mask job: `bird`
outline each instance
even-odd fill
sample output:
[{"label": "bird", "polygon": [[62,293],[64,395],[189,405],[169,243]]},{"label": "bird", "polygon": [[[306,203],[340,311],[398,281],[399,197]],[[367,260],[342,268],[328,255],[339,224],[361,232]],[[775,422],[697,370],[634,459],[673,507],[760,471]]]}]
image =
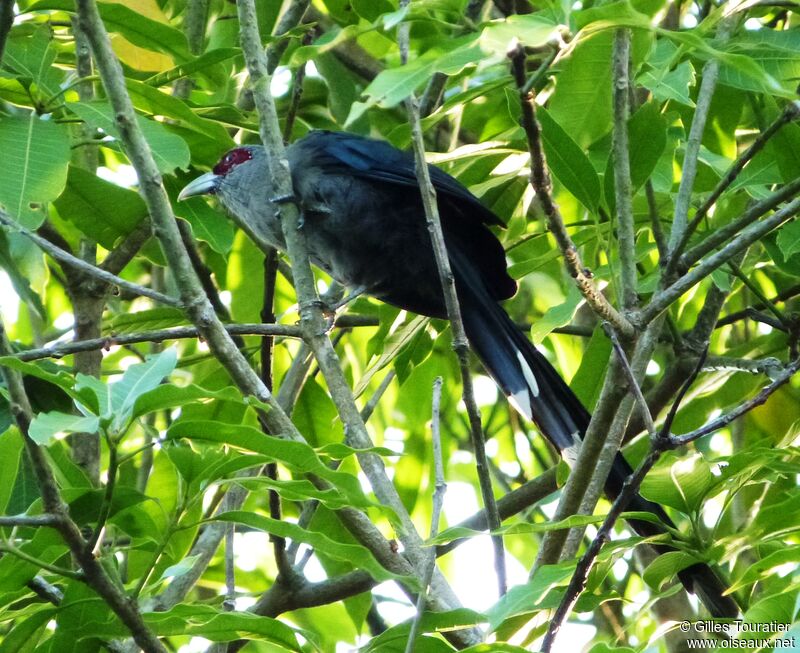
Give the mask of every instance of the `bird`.
[{"label": "bird", "polygon": [[[285,149],[292,177],[293,196],[277,197],[271,181],[268,153],[261,145],[242,145],[227,152],[209,173],[199,176],[181,190],[178,200],[200,195],[215,195],[221,205],[246,232],[280,250],[287,250],[280,221],[279,203],[296,201],[301,213],[300,223],[312,262],[340,283],[407,311],[436,318],[447,318],[443,291],[425,218],[413,155],[383,141],[344,132],[314,130]],[[508,273],[504,247],[489,227],[504,227],[504,223],[460,182],[436,166],[427,166],[435,190],[443,233],[466,335],[472,350],[517,411],[533,422],[568,462],[573,460],[588,426],[590,414],[559,374],[512,320],[499,303],[515,295],[518,285]],[[697,562],[677,573],[685,588],[698,596],[713,617],[736,618],[740,609],[714,571],[705,563]],[[665,526],[675,526],[662,507],[637,494],[627,509],[655,514],[661,524],[635,519],[629,523],[640,536],[648,537],[665,534]],[[612,500],[633,470],[621,454],[617,454],[604,491]],[[666,544],[656,544],[659,553],[675,550]]]}]

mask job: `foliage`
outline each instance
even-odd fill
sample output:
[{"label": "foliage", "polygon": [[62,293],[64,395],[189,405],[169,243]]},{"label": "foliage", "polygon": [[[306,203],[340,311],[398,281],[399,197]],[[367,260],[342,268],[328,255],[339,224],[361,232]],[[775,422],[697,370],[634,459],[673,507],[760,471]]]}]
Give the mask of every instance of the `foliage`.
[{"label": "foliage", "polygon": [[[138,602],[147,626],[175,650],[246,639],[251,651],[404,650],[414,609],[393,583],[417,590],[420,581],[386,567],[372,543],[347,531],[335,516],[342,508],[363,511],[389,541],[401,518],[362,482],[357,452],[343,444],[345,431],[322,377],[301,367],[297,339],[277,338],[266,377],[287,390],[293,420],[305,443],[264,435],[256,399],[243,397],[204,341],[189,337],[162,342],[144,332],[188,325],[184,312],[108,287],[46,255],[22,234],[0,231],[0,285],[3,325],[17,353],[0,359],[4,369],[22,373],[35,415],[28,435],[44,448],[71,518],[83,530],[110,579]],[[588,407],[595,406],[613,353],[609,342],[569,275],[529,184],[530,155],[506,52],[514,39],[525,45],[555,200],[593,278],[615,305],[621,294],[616,169],[612,151],[614,34],[620,28],[631,29],[630,161],[638,295],[646,302],[665,288],[658,238],[667,238],[690,152],[689,131],[700,104],[699,89],[713,62],[719,71],[699,149],[689,221],[747,148],[795,100],[800,68],[800,25],[790,3],[626,1],[605,2],[418,0],[403,8],[394,0],[318,0],[285,35],[264,39],[281,57],[271,86],[292,141],[313,129],[351,130],[409,148],[411,136],[403,100],[445,84],[443,97],[422,119],[431,160],[459,179],[508,225],[500,234],[520,290],[505,307],[539,344]],[[655,614],[677,621],[692,618],[687,603],[653,612],[639,608],[675,593],[674,574],[698,558],[716,565],[751,620],[799,624],[800,451],[796,442],[800,390],[796,380],[717,434],[663,459],[644,482],[644,495],[664,505],[678,525],[677,548],[640,568],[631,554],[642,541],[620,526],[620,537],[604,549],[578,604],[597,650],[673,649]],[[76,39],[72,1],[17,1],[0,67],[0,148],[4,156],[0,204],[15,221],[92,264],[106,264],[128,281],[175,294],[170,258],[149,235],[147,209],[137,192],[111,106],[97,77],[78,77],[85,44]],[[204,199],[177,204],[180,189],[237,142],[258,142],[257,117],[246,94],[235,4],[211,1],[201,43],[187,29],[192,0],[99,4],[144,133],[221,318],[231,323],[261,322],[266,277],[257,247]],[[659,424],[707,343],[709,363],[685,398],[671,429],[689,432],[754,395],[781,361],[796,355],[800,330],[795,297],[800,293],[800,221],[787,221],[683,293],[672,305],[642,386]],[[452,527],[478,509],[478,485],[448,326],[360,297],[346,309],[353,325],[333,333],[342,368],[361,404],[378,398],[367,427],[419,532],[428,533],[434,484],[430,434],[433,378],[445,377],[440,414],[448,489],[443,520]],[[575,569],[576,558],[541,567],[528,579],[542,534],[557,528],[596,526],[598,516],[550,522],[558,495],[548,494],[518,510],[503,526],[513,588],[499,600],[482,537],[472,528],[445,529],[435,541],[474,540],[438,560],[466,607],[423,615],[416,651],[450,651],[458,644],[448,633],[488,627],[498,643],[466,650],[516,651],[535,642]],[[107,603],[81,580],[64,540],[50,527],[1,524],[0,652],[118,650],[130,633]],[[800,177],[800,125],[787,120],[723,190],[688,242],[690,249]],[[551,469],[557,460],[532,425],[522,422],[485,377],[477,378],[496,491],[502,495]],[[0,506],[5,516],[42,515],[43,499],[9,404],[10,388],[0,387]],[[286,554],[311,584],[265,611],[247,612],[265,592],[282,592],[280,550],[288,542]],[[101,363],[95,352],[24,359],[25,350],[72,338],[107,337]],[[234,524],[235,598],[226,591],[225,545],[205,552],[201,533]],[[274,291],[274,311],[283,325],[297,321],[296,299],[282,267]],[[648,447],[638,415],[628,427],[628,458],[639,461]],[[274,34],[282,2],[258,3],[261,34]],[[403,22],[411,25],[411,61],[400,66],[396,32]],[[244,335],[237,344],[257,369],[261,336]],[[80,441],[101,443],[95,466],[76,454]],[[186,594],[165,603],[170,588],[191,575]],[[116,345],[116,336],[145,333],[137,344]],[[245,499],[238,507],[222,497],[226,490]],[[362,585],[334,592],[339,578]],[[721,302],[721,322],[712,308],[712,296]]]}]

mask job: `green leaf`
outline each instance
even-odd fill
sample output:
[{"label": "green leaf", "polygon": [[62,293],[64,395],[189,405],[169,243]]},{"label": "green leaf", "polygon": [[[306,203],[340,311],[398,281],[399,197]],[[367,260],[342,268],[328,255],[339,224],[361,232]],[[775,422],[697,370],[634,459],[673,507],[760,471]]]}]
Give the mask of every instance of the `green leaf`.
[{"label": "green leaf", "polygon": [[19,115],[12,116],[0,115],[0,150],[3,154],[4,173],[0,179],[0,202],[12,217],[28,228],[37,228],[45,218],[45,212],[31,204],[41,204],[54,200],[65,187],[70,156],[69,136],[66,127],[51,121],[41,119],[32,112],[25,116]]},{"label": "green leaf", "polygon": [[792,564],[797,568],[797,564],[800,563],[800,548],[796,547],[789,547],[789,548],[776,551],[757,561],[749,563],[744,572],[735,580],[731,584],[729,588],[729,592],[734,592],[760,581],[773,577],[777,568]]},{"label": "green leaf", "polygon": [[444,54],[437,50],[430,51],[406,65],[384,70],[364,90],[365,101],[354,103],[345,124],[346,128],[359,118],[369,109],[376,106],[387,108],[397,105],[428,80],[434,73],[439,72],[449,75],[457,74],[466,67],[481,61],[484,57],[482,49],[476,44],[473,35],[453,40]]},{"label": "green leaf", "polygon": [[57,54],[50,28],[43,26],[35,30],[31,36],[24,36],[11,34],[3,54],[3,62],[18,73],[20,77],[26,81],[31,82],[37,87],[42,100],[46,100],[60,91],[60,85],[64,75],[63,71],[53,65]]},{"label": "green leaf", "polygon": [[15,622],[13,626],[4,636],[0,644],[0,653],[24,653],[30,650],[31,643],[37,644],[48,623],[58,614],[58,608],[42,608]]},{"label": "green leaf", "polygon": [[660,69],[655,69],[642,73],[637,80],[640,84],[651,91],[655,99],[661,102],[673,100],[690,107],[694,107],[694,103],[689,95],[689,90],[695,85],[695,72],[691,62],[683,61],[672,70]]},{"label": "green leaf", "polygon": [[553,174],[564,186],[570,192],[588,209],[593,212],[597,210],[600,196],[600,185],[597,173],[586,155],[572,138],[550,115],[543,107],[538,107],[537,112],[537,117],[541,125],[543,144],[548,164]]},{"label": "green leaf", "polygon": [[187,128],[213,142],[218,152],[222,152],[233,147],[234,143],[224,125],[219,122],[201,117],[182,100],[147,84],[126,77],[126,85],[137,110],[149,113],[154,116],[168,118],[178,125]]},{"label": "green leaf", "polygon": [[656,590],[661,590],[664,583],[675,578],[680,571],[696,563],[700,562],[696,557],[682,551],[670,551],[660,555],[648,565],[643,574],[643,579],[648,585]]},{"label": "green leaf", "polygon": [[[160,172],[169,173],[178,168],[187,168],[190,160],[190,151],[184,140],[170,131],[162,124],[145,118],[137,114],[137,121],[152,151],[155,160]],[[106,133],[118,139],[119,135],[114,118],[114,111],[109,103],[102,101],[92,102],[70,102],[66,105],[68,109],[88,124],[101,129]]]},{"label": "green leaf", "polygon": [[350,562],[358,568],[366,570],[375,580],[387,580],[404,578],[386,570],[375,558],[367,548],[361,545],[335,541],[323,533],[308,530],[290,522],[278,520],[251,512],[239,511],[230,511],[219,515],[216,520],[238,523],[275,535],[304,543],[325,554],[340,560]]},{"label": "green leaf", "polygon": [[47,317],[45,308],[38,293],[34,291],[30,284],[30,280],[23,272],[12,254],[9,240],[4,232],[0,232],[0,269],[4,270],[8,276],[15,292],[25,303],[28,308],[42,321],[46,321]]},{"label": "green leaf", "polygon": [[111,316],[103,330],[115,335],[141,331],[158,330],[185,325],[189,322],[184,312],[180,309],[168,307],[161,307],[128,313],[126,312]]},{"label": "green leaf", "polygon": [[227,424],[221,422],[205,421],[178,421],[169,428],[166,439],[186,438],[194,440],[223,443],[261,455],[282,463],[295,472],[304,473],[314,473],[330,482],[348,498],[353,506],[364,508],[376,506],[364,495],[357,478],[349,474],[330,469],[318,456],[312,447],[304,443],[264,435],[261,431],[251,426]]},{"label": "green leaf", "polygon": [[99,418],[95,416],[87,416],[67,414],[56,411],[45,413],[40,413],[31,422],[29,432],[30,438],[41,445],[47,445],[52,438],[72,433],[95,433],[99,427]]},{"label": "green leaf", "polygon": [[[166,24],[152,19],[121,4],[114,3],[98,2],[98,9],[106,29],[111,32],[119,32],[130,42],[145,49],[170,55],[179,61],[191,60],[186,38],[181,31]],[[75,4],[69,0],[41,0],[28,7],[28,11],[54,11],[75,12]]]},{"label": "green leaf", "polygon": [[132,365],[126,370],[121,380],[111,384],[111,403],[115,418],[115,426],[121,427],[131,414],[137,401],[141,396],[159,386],[164,378],[168,376],[174,369],[177,362],[177,351],[175,347],[171,347],[156,355],[151,357],[144,363]]},{"label": "green leaf", "polygon": [[579,146],[586,147],[608,131],[611,121],[611,50],[612,36],[611,32],[594,35],[578,43],[569,58],[565,61],[559,76],[559,81],[551,98],[549,106],[551,116]]},{"label": "green leaf", "polygon": [[777,237],[777,244],[786,261],[793,255],[800,252],[800,220],[795,219],[780,228]]},{"label": "green leaf", "polygon": [[592,646],[588,653],[636,653],[636,650],[632,648],[623,646],[613,646],[603,641]]},{"label": "green leaf", "polygon": [[631,181],[634,194],[649,179],[667,145],[667,123],[657,104],[653,102],[648,102],[639,108],[629,120],[630,163]]},{"label": "green leaf", "polygon": [[646,477],[641,487],[641,494],[654,502],[673,507],[685,514],[690,514],[699,509],[706,494],[715,482],[715,478],[703,456],[699,454],[681,457],[676,454],[666,454],[661,461]]},{"label": "green leaf", "polygon": [[147,208],[138,193],[106,181],[80,167],[69,166],[66,188],[54,204],[61,217],[72,222],[85,234],[110,251],[119,239],[129,234],[147,214]]},{"label": "green leaf", "polygon": [[479,39],[480,45],[487,54],[505,57],[512,42],[515,38],[526,47],[536,48],[545,46],[559,36],[564,26],[560,25],[544,12],[519,15],[511,15],[504,19],[489,22],[484,28]]},{"label": "green leaf", "polygon": [[536,320],[531,328],[531,337],[535,345],[539,344],[543,341],[545,337],[551,333],[553,329],[566,325],[571,321],[577,310],[583,302],[583,297],[577,286],[571,285],[566,298],[562,304],[549,308],[542,317]]},{"label": "green leaf", "polygon": [[107,418],[113,415],[114,409],[111,400],[110,386],[99,378],[81,373],[76,374],[75,390],[79,392],[84,405],[88,406],[98,416]]},{"label": "green leaf", "polygon": [[[146,625],[159,637],[203,637],[215,642],[224,642],[244,638],[255,638],[261,642],[274,644],[285,650],[300,653],[304,650],[299,644],[294,630],[279,620],[260,616],[247,612],[226,612],[207,605],[195,603],[189,605],[180,604],[167,611],[146,613],[142,615]],[[130,632],[119,620],[113,619],[92,624],[91,632],[92,636],[108,639],[130,637]]]},{"label": "green leaf", "polygon": [[18,477],[21,473],[23,438],[17,427],[12,426],[0,435],[0,478],[4,479],[0,487],[0,513],[8,515],[7,508]]},{"label": "green leaf", "polygon": [[71,396],[76,396],[74,389],[74,379],[70,374],[48,361],[47,362],[35,363],[22,361],[15,357],[10,356],[0,357],[0,365],[20,372],[24,375],[28,375],[41,379],[59,387]]},{"label": "green leaf", "polygon": [[197,404],[212,400],[219,400],[243,403],[241,392],[234,387],[228,387],[215,391],[193,384],[186,386],[178,386],[171,384],[162,384],[150,390],[143,392],[136,397],[132,410],[131,418],[135,419],[143,415],[161,410],[166,410],[190,404]]},{"label": "green leaf", "polygon": [[375,374],[393,362],[403,350],[412,345],[417,334],[427,326],[429,318],[422,316],[415,316],[395,330],[384,342],[382,352],[378,359],[372,363],[359,380],[353,391],[355,397],[359,397],[364,391]]},{"label": "green leaf", "polygon": [[537,569],[532,579],[526,583],[512,588],[487,612],[490,631],[494,631],[507,619],[534,611],[553,589],[567,584],[575,569],[575,561],[568,561],[554,565],[545,565]]},{"label": "green leaf", "polygon": [[172,84],[176,80],[186,77],[196,72],[202,73],[215,64],[223,62],[236,57],[241,56],[241,48],[218,48],[205,53],[186,63],[181,63],[172,69],[161,72],[146,79],[144,83],[155,88]]},{"label": "green leaf", "polygon": [[610,340],[600,327],[596,327],[583,353],[580,364],[570,383],[571,388],[585,406],[591,411],[596,403],[609,362],[612,348]]}]

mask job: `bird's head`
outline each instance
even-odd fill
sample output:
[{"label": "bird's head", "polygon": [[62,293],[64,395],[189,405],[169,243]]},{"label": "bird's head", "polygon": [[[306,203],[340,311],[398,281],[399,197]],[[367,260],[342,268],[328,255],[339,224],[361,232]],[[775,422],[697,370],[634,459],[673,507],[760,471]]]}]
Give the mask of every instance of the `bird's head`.
[{"label": "bird's head", "polygon": [[224,155],[211,171],[193,180],[183,188],[178,196],[179,201],[195,196],[211,194],[215,195],[237,224],[259,243],[266,240],[270,246],[282,248],[282,237],[280,225],[276,218],[276,207],[272,200],[275,195],[269,172],[269,163],[265,149],[260,146],[245,145],[232,149]]},{"label": "bird's head", "polygon": [[245,188],[250,189],[254,188],[250,184],[254,182],[257,176],[262,176],[260,183],[262,187],[268,178],[266,153],[262,147],[246,145],[235,148],[227,152],[214,167],[211,171],[195,179],[182,189],[178,197],[179,201],[198,195],[209,194],[217,195],[222,203],[227,206],[229,196]]}]

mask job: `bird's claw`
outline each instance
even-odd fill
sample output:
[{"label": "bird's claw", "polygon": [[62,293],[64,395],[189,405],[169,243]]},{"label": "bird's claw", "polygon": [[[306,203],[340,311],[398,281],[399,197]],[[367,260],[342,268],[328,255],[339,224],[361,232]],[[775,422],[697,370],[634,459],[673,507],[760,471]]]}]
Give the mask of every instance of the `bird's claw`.
[{"label": "bird's claw", "polygon": [[278,195],[272,198],[271,201],[272,203],[280,205],[292,203],[299,206],[300,202],[296,195],[293,193],[287,193],[289,194]]}]

